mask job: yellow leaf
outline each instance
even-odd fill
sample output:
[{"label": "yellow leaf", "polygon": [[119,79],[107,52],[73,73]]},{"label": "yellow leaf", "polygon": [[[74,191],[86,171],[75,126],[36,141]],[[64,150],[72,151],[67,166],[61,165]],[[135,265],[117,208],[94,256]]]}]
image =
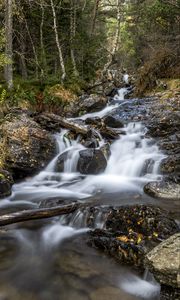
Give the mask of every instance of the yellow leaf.
[{"label": "yellow leaf", "polygon": [[119,239],[117,240],[124,242],[128,242],[130,240],[125,236],[120,236],[116,238]]}]

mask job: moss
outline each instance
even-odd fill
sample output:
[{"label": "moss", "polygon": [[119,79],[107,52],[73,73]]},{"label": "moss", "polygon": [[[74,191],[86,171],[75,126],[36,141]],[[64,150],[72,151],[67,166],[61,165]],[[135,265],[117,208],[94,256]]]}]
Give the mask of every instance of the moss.
[{"label": "moss", "polygon": [[4,174],[0,173],[0,181],[5,179],[5,178]]}]

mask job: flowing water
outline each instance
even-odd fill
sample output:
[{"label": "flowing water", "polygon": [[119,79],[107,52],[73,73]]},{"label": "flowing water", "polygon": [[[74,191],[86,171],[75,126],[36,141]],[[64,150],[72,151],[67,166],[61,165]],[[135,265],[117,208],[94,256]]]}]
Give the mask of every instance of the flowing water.
[{"label": "flowing water", "polygon": [[[56,217],[49,220],[28,222],[23,224],[9,226],[10,230],[0,240],[0,258],[3,262],[0,266],[0,299],[22,299],[47,300],[56,299],[72,300],[90,299],[94,300],[109,299],[120,299],[124,300],[137,299],[159,299],[159,286],[149,274],[142,278],[130,269],[121,267],[113,261],[86,245],[86,232],[90,229],[87,227],[88,209],[78,210],[74,213],[67,216]],[[35,176],[13,186],[12,195],[0,202],[1,211],[38,207],[41,202],[49,205],[55,201],[64,201],[68,203],[76,200],[88,203],[97,207],[93,228],[104,228],[104,217],[97,205],[118,205],[140,203],[154,203],[152,199],[144,195],[143,190],[145,183],[162,178],[158,173],[159,163],[164,157],[153,140],[145,137],[146,129],[142,123],[129,121],[125,126],[121,135],[111,146],[111,154],[108,160],[106,169],[101,175],[83,175],[77,172],[77,164],[79,157],[79,151],[85,148],[78,140],[68,140],[68,130],[63,130],[55,135],[57,143],[57,154],[45,169]],[[109,105],[100,112],[85,115],[80,118],[84,120],[89,117],[102,117],[114,110],[123,109],[123,105],[129,102],[123,98],[127,93],[127,88],[119,89],[114,105]],[[63,172],[56,172],[56,165],[61,154],[67,154]],[[99,145],[103,146],[105,142],[99,134]]]}]

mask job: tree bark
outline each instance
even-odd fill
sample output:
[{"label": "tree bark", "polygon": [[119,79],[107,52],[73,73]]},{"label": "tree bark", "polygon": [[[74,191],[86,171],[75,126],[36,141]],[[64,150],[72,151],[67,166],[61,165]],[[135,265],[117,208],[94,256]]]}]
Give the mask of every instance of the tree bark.
[{"label": "tree bark", "polygon": [[99,8],[99,4],[101,0],[95,0],[94,8],[92,21],[91,28],[90,36],[92,36],[94,34],[96,21],[98,9]]},{"label": "tree bark", "polygon": [[13,213],[7,214],[0,216],[0,226],[3,226],[25,221],[41,219],[48,218],[55,216],[72,213],[73,212],[77,209],[79,208],[80,204],[78,203],[72,203],[72,204],[50,208],[37,209],[31,210],[27,210]]},{"label": "tree bark", "polygon": [[70,11],[70,42],[71,54],[71,58],[73,67],[74,75],[77,77],[79,74],[77,70],[76,62],[75,58],[74,47],[74,41],[76,33],[76,0],[71,0],[70,3],[71,6]]},{"label": "tree bark", "polygon": [[43,35],[44,19],[44,9],[43,0],[40,0],[41,14],[40,32],[40,37],[41,53],[41,59],[42,63],[41,72],[41,78],[43,79],[45,75],[46,71],[46,55],[44,46]]},{"label": "tree bark", "polygon": [[12,4],[12,0],[5,0],[5,37],[6,41],[5,48],[5,54],[9,61],[5,66],[4,69],[5,79],[7,83],[8,88],[10,91],[13,87],[13,67],[12,63],[13,57],[13,48],[12,41],[13,23],[13,19]]},{"label": "tree bark", "polygon": [[117,2],[117,24],[115,36],[114,43],[112,50],[109,56],[108,62],[107,63],[104,67],[104,69],[102,73],[104,75],[107,71],[108,69],[111,65],[113,61],[113,59],[117,51],[120,37],[120,33],[121,17],[121,11],[120,9],[121,5],[121,1],[123,0],[116,0]]},{"label": "tree bark", "polygon": [[63,82],[65,80],[66,76],[66,71],[63,57],[62,52],[61,46],[60,44],[58,32],[57,27],[57,21],[55,8],[53,0],[50,0],[51,4],[52,12],[53,16],[54,30],[56,43],[58,51],[59,56],[59,60],[62,71],[61,81]]}]

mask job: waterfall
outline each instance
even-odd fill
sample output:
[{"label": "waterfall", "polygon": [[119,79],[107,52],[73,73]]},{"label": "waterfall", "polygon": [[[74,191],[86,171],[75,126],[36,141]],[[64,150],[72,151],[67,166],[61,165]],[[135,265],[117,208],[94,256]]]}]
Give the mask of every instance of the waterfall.
[{"label": "waterfall", "polygon": [[[37,175],[22,182],[13,185],[12,195],[1,201],[1,207],[6,206],[29,205],[36,207],[44,201],[51,207],[51,201],[57,200],[71,202],[75,199],[79,201],[89,201],[94,208],[92,220],[90,214],[89,207],[77,210],[73,213],[59,217],[53,219],[40,229],[38,238],[31,242],[32,232],[25,230],[20,232],[16,231],[15,235],[25,248],[29,247],[30,253],[34,253],[38,243],[41,246],[37,249],[50,254],[53,247],[53,251],[67,239],[71,239],[78,235],[86,233],[89,229],[87,227],[104,229],[106,216],[100,208],[95,206],[96,197],[100,199],[101,206],[106,205],[104,198],[109,197],[108,205],[113,205],[113,201],[114,195],[118,195],[118,201],[121,196],[121,202],[116,202],[117,205],[121,205],[124,201],[125,195],[139,195],[143,196],[143,187],[147,182],[159,179],[159,164],[164,157],[153,140],[145,136],[146,132],[145,126],[139,122],[131,122],[122,127],[123,134],[120,134],[119,139],[113,142],[110,147],[110,156],[107,162],[107,166],[104,172],[98,175],[86,175],[80,174],[77,170],[77,166],[79,158],[79,152],[86,148],[81,144],[79,139],[74,140],[68,138],[69,130],[63,130],[55,135],[57,146],[57,153],[48,166]],[[138,296],[142,299],[157,299],[159,292],[159,286],[150,278],[141,278],[131,273],[122,277],[119,284],[119,288],[127,295],[134,295],[136,300]],[[78,119],[85,120],[89,117],[103,117],[113,111],[128,103],[128,100],[124,101],[125,96],[128,92],[127,88],[118,89],[118,94],[114,98],[114,104],[107,105],[104,109],[99,112],[90,113],[78,118],[74,119],[74,123]],[[62,172],[58,172],[57,166],[61,157],[64,157],[64,167]],[[99,140],[99,149],[106,142],[102,137],[97,130],[94,130]],[[124,77],[124,81],[128,83],[128,77]]]}]

